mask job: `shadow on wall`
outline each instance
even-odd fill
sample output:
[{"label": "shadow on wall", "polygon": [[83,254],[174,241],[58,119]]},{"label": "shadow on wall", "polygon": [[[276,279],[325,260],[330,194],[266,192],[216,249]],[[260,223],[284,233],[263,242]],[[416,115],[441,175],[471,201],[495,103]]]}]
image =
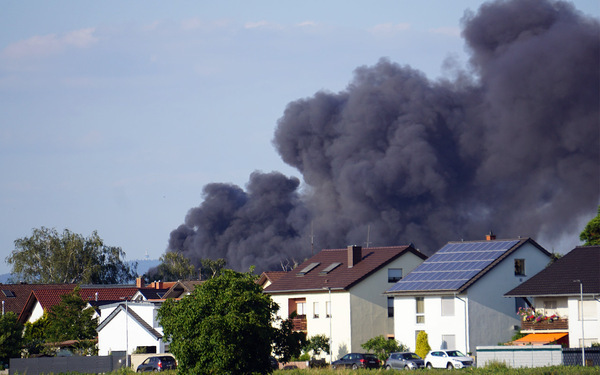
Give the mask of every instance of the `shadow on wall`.
[{"label": "shadow on wall", "polygon": [[346,344],[340,344],[338,348],[338,354],[337,359],[339,359],[343,357],[344,355],[348,354],[348,349]]}]

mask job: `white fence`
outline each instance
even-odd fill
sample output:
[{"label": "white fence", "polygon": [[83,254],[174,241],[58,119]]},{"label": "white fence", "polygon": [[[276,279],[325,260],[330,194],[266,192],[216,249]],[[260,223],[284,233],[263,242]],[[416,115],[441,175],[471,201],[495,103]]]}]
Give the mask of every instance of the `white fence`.
[{"label": "white fence", "polygon": [[485,367],[487,363],[494,362],[505,363],[507,366],[515,368],[520,367],[534,367],[555,366],[562,365],[562,347],[559,345],[529,345],[525,346],[482,346],[476,348],[477,354],[477,367]]}]

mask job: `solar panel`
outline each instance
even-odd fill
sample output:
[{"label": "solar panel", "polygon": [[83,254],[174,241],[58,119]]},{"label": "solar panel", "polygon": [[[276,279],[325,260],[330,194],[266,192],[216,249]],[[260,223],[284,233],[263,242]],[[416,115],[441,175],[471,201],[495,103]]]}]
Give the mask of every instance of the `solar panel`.
[{"label": "solar panel", "polygon": [[517,239],[512,241],[493,241],[450,243],[447,244],[393,286],[389,291],[455,290],[460,288],[484,269],[519,242]]}]

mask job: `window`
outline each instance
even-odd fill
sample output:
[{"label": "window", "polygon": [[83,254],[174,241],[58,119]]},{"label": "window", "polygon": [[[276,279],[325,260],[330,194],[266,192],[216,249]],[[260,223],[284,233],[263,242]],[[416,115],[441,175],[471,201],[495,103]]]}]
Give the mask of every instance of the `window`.
[{"label": "window", "polygon": [[297,302],[296,305],[296,311],[297,315],[301,316],[302,315],[306,315],[306,313],[305,309],[306,303],[304,302]]},{"label": "window", "polygon": [[441,302],[441,315],[444,316],[454,316],[455,312],[455,308],[454,299],[453,297],[442,297]]},{"label": "window", "polygon": [[525,276],[525,259],[515,259],[514,262],[514,272],[515,276]]},{"label": "window", "polygon": [[521,308],[527,308],[528,306],[526,302],[525,298],[520,297],[516,297],[515,300],[515,313],[518,313]]},{"label": "window", "polygon": [[455,339],[455,335],[442,335],[442,344],[441,349],[455,349],[456,347]]},{"label": "window", "polygon": [[[596,309],[597,304],[595,300],[584,300],[583,303],[583,319],[586,320],[597,320],[597,307]],[[578,320],[581,321],[582,309],[581,302],[582,301],[578,300]],[[586,341],[587,343],[587,339],[586,337]]]},{"label": "window", "polygon": [[313,302],[313,317],[315,318],[319,318],[319,303],[317,302]]},{"label": "window", "polygon": [[393,317],[394,315],[394,297],[388,297],[387,299],[388,313],[388,317]]},{"label": "window", "polygon": [[400,268],[392,268],[388,269],[388,282],[390,283],[394,283],[402,279],[402,269]]},{"label": "window", "polygon": [[331,317],[331,303],[330,301],[326,301],[326,317],[329,318]]},{"label": "window", "polygon": [[424,308],[424,297],[416,297],[416,323],[425,323]]}]

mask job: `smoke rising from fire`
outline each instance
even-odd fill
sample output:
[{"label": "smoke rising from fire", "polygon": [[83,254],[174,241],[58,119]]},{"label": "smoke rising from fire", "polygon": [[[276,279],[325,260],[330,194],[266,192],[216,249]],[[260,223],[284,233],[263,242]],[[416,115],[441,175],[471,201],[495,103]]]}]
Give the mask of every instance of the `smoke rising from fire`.
[{"label": "smoke rising from fire", "polygon": [[412,244],[429,254],[448,241],[479,239],[492,228],[502,238],[525,236],[558,240],[562,235],[576,231],[580,216],[595,211],[600,197],[600,93],[600,29],[598,21],[585,17],[567,3],[533,0],[485,3],[476,13],[466,13],[463,22],[463,36],[471,56],[468,69],[455,68],[455,77],[433,82],[417,70],[383,59],[373,66],[359,67],[344,92],[317,92],[314,96],[289,103],[277,125],[273,142],[282,159],[301,173],[304,182],[276,173],[253,173],[245,190],[235,185],[215,183],[205,186],[203,203],[188,212],[184,224],[171,232],[168,251],[180,251],[197,265],[202,258],[227,258],[228,267],[243,271],[254,264],[258,271],[278,268],[287,261],[301,261],[311,254],[311,232],[314,236],[314,250],[366,243],[368,230],[373,246]]}]

